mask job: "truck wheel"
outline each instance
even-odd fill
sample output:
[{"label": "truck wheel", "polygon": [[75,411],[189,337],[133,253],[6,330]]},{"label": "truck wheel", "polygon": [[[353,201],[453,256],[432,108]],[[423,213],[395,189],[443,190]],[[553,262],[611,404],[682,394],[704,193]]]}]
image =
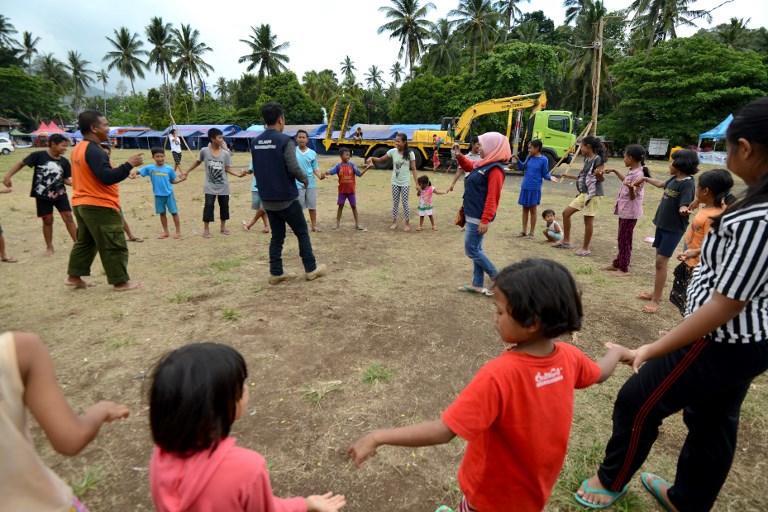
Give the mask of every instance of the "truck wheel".
[{"label": "truck wheel", "polygon": [[422,150],[416,149],[413,150],[414,156],[414,160],[416,169],[421,169],[424,164],[424,158],[421,151]]},{"label": "truck wheel", "polygon": [[[372,152],[371,156],[376,158],[380,158],[387,154],[388,148],[384,147],[379,147]],[[392,169],[392,162],[390,159],[387,163],[383,164],[373,164],[378,169]]]},{"label": "truck wheel", "polygon": [[548,161],[548,167],[550,171],[553,170],[558,160],[553,154],[547,151],[543,152],[542,151],[542,155],[546,157]]},{"label": "truck wheel", "polygon": [[5,148],[2,150],[2,154],[4,155],[8,155],[10,152],[11,151],[7,148]]}]

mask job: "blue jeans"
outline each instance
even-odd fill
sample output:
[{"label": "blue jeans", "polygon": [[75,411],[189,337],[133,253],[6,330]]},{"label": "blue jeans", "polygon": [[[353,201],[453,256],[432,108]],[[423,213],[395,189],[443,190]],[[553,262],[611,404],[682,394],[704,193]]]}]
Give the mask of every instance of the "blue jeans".
[{"label": "blue jeans", "polygon": [[277,211],[266,210],[272,233],[269,249],[270,267],[270,275],[279,276],[283,274],[282,251],[286,233],[286,224],[292,229],[298,241],[300,254],[306,273],[314,271],[317,267],[311,244],[308,227],[299,201],[295,200],[287,208]]},{"label": "blue jeans", "polygon": [[472,285],[476,287],[482,287],[484,283],[484,273],[488,275],[491,279],[495,279],[499,272],[492,262],[483,252],[482,247],[484,236],[478,233],[478,224],[475,224],[467,222],[465,226],[465,253],[473,262],[473,276]]}]

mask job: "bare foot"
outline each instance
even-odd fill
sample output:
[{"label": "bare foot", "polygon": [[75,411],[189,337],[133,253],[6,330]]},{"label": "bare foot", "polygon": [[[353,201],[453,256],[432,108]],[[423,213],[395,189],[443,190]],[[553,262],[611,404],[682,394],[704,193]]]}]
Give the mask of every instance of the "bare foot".
[{"label": "bare foot", "polygon": [[169,237],[169,233],[163,233],[158,236],[158,239],[167,239]]},{"label": "bare foot", "polygon": [[432,226],[432,230],[435,231],[437,230],[437,227],[436,226]]},{"label": "bare foot", "polygon": [[[612,498],[610,495],[599,493],[586,492],[583,485],[582,485],[577,492],[578,495],[587,502],[597,505],[603,505],[610,502]],[[609,491],[601,483],[596,475],[594,475],[588,480],[587,487],[591,489],[605,491]]]},{"label": "bare foot", "polygon": [[391,231],[392,230],[396,230],[398,226],[396,222],[394,223],[390,226]]},{"label": "bare foot", "polygon": [[142,283],[138,282],[127,281],[113,286],[114,291],[129,291],[138,289],[142,287]]},{"label": "bare foot", "polygon": [[637,295],[638,299],[651,301],[652,299],[653,301],[653,293],[651,292],[642,292]]},{"label": "bare foot", "polygon": [[247,221],[243,220],[242,221],[242,226],[245,231],[249,231],[250,230],[250,226],[249,228]]},{"label": "bare foot", "polygon": [[65,279],[64,283],[66,286],[70,286],[79,289],[85,289],[91,286],[80,277],[74,277],[70,276]]},{"label": "bare foot", "polygon": [[410,232],[411,230],[410,226],[407,224],[406,224],[403,229],[404,232]]},{"label": "bare foot", "polygon": [[422,228],[421,226],[417,228],[416,231],[423,231],[423,226]]},{"label": "bare foot", "polygon": [[208,231],[204,231],[202,235],[203,238],[211,238],[210,232]]},{"label": "bare foot", "polygon": [[265,233],[269,233],[270,231],[270,229],[265,227],[265,228],[262,229],[262,232]]},{"label": "bare foot", "polygon": [[50,247],[51,248],[47,248],[44,255],[48,257],[51,256],[52,256],[56,253],[55,252],[54,248]]},{"label": "bare foot", "polygon": [[181,234],[180,232],[176,232],[174,235],[174,239],[178,239],[177,240],[181,238]]},{"label": "bare foot", "polygon": [[221,230],[221,234],[225,235],[229,235],[230,233],[230,232],[227,228]]},{"label": "bare foot", "polygon": [[660,303],[655,301],[651,301],[648,305],[643,308],[643,312],[650,314],[653,314],[657,312],[660,306]]}]

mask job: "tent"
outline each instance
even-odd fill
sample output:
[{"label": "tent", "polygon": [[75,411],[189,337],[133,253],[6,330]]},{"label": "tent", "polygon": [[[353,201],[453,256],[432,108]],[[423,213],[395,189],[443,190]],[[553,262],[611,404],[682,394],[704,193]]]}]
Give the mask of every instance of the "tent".
[{"label": "tent", "polygon": [[[725,138],[728,127],[733,119],[733,115],[731,113],[727,118],[715,127],[699,135],[697,148],[699,151],[699,162],[714,165],[726,165],[727,154],[723,151],[716,151],[716,147],[717,141]],[[703,139],[713,139],[715,143],[711,151],[701,151],[701,144]]]},{"label": "tent", "polygon": [[733,115],[729,114],[727,118],[715,127],[699,135],[698,147],[700,147],[703,139],[714,139],[715,141],[724,139],[726,135],[727,129],[733,119]]}]

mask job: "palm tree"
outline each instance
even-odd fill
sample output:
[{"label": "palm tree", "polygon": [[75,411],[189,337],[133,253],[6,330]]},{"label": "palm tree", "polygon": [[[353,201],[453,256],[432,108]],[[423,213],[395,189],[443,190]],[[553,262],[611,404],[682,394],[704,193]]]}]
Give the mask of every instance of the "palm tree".
[{"label": "palm tree", "polygon": [[64,93],[68,88],[70,82],[66,67],[63,63],[54,57],[52,53],[39,56],[35,61],[35,67],[37,75],[44,79],[51,81],[58,87],[60,92]]},{"label": "palm tree", "polygon": [[262,80],[265,75],[270,76],[279,74],[287,70],[286,64],[290,61],[288,56],[282,53],[290,47],[290,43],[286,42],[280,44],[276,44],[277,34],[272,34],[270,24],[262,24],[257,28],[252,26],[253,34],[249,36],[251,40],[239,40],[250,47],[251,53],[240,57],[238,63],[250,61],[246,71],[250,71],[259,66],[258,76]]},{"label": "palm tree", "polygon": [[95,73],[96,79],[101,83],[103,88],[104,109],[103,113],[105,117],[107,115],[106,90],[106,86],[108,82],[108,75],[106,70],[102,69]]},{"label": "palm tree", "polygon": [[73,86],[73,107],[76,112],[85,93],[86,88],[93,84],[93,79],[92,71],[88,70],[86,66],[90,64],[90,62],[82,58],[79,52],[71,50],[68,53],[68,66]]},{"label": "palm tree", "polygon": [[329,101],[339,92],[339,85],[335,73],[331,70],[327,69],[318,73],[317,97],[316,101],[323,105],[328,105]]},{"label": "palm tree", "polygon": [[476,70],[477,52],[491,49],[498,36],[498,26],[501,14],[494,9],[491,0],[461,0],[457,9],[449,11],[448,15],[459,18],[456,20],[459,33],[465,36],[472,49],[473,67],[473,75]]},{"label": "palm tree", "polygon": [[576,19],[580,13],[585,3],[591,3],[591,0],[564,0],[563,5],[566,9],[565,14],[564,24],[567,25]]},{"label": "palm tree", "polygon": [[317,101],[319,81],[320,80],[318,72],[312,70],[304,73],[302,80],[302,85],[304,89],[307,94],[313,101]]},{"label": "palm tree", "polygon": [[403,72],[403,68],[399,61],[396,61],[390,69],[390,75],[393,79],[393,84],[396,85],[401,81]]},{"label": "palm tree", "polygon": [[10,19],[0,13],[0,46],[6,46],[11,48],[15,46],[16,42],[11,36],[17,32],[13,24],[10,23]]},{"label": "palm tree", "polygon": [[632,24],[632,30],[637,30],[643,33],[646,39],[646,52],[649,52],[654,45],[667,39],[667,38],[677,38],[676,29],[679,26],[695,27],[694,19],[702,18],[710,23],[713,16],[706,10],[691,10],[687,8],[694,0],[634,0],[628,9],[635,12],[635,18]]},{"label": "palm tree", "polygon": [[27,59],[28,69],[28,74],[32,74],[32,56],[38,53],[36,47],[40,40],[40,37],[33,37],[32,33],[24,30],[22,37],[22,41],[23,57]]},{"label": "palm tree", "polygon": [[[503,41],[507,42],[510,31],[513,24],[516,19],[522,16],[522,12],[517,5],[520,0],[496,0],[494,7],[503,14],[506,24],[506,28]],[[530,4],[530,0],[526,0],[528,1]]]},{"label": "palm tree", "polygon": [[383,73],[376,65],[372,65],[365,74],[366,82],[369,86],[373,86],[377,90],[381,91],[383,84]]},{"label": "palm tree", "polygon": [[739,19],[734,17],[730,19],[729,23],[718,26],[715,33],[720,42],[727,45],[732,48],[737,49],[744,49],[745,39],[749,31],[747,24],[752,20],[749,18],[745,21],[743,18]]},{"label": "palm tree", "polygon": [[[200,83],[202,74],[207,75],[215,69],[203,60],[203,54],[213,50],[204,43],[199,41],[200,35],[198,29],[192,29],[190,25],[181,24],[181,30],[173,29],[172,31],[174,35],[173,46],[173,52],[176,59],[173,69],[179,76],[188,76],[190,89],[194,90],[195,77]],[[193,96],[193,109],[196,110],[196,101],[194,93]]]},{"label": "palm tree", "polygon": [[542,36],[539,30],[539,24],[535,21],[529,20],[518,25],[513,32],[513,39],[528,44],[541,42]]},{"label": "palm tree", "polygon": [[215,91],[218,96],[220,101],[225,102],[227,98],[228,92],[228,83],[227,79],[223,77],[219,77],[216,82],[214,86]]},{"label": "palm tree", "polygon": [[144,70],[147,66],[140,56],[147,56],[148,52],[142,49],[143,43],[136,32],[132,34],[126,27],[120,27],[120,30],[114,30],[114,39],[109,37],[105,38],[113,45],[114,50],[107,53],[102,60],[109,61],[108,70],[116,68],[121,75],[129,79],[133,95],[135,96],[135,89],[134,82],[137,76],[142,79],[145,77]]},{"label": "palm tree", "polygon": [[168,93],[169,73],[173,66],[173,55],[171,50],[172,30],[172,25],[169,23],[163,23],[162,17],[152,17],[149,24],[145,29],[147,39],[151,46],[147,62],[148,67],[154,65],[155,71],[160,73],[163,79],[164,89],[164,98],[168,109],[170,102]]},{"label": "palm tree", "polygon": [[413,67],[419,54],[423,52],[425,40],[429,38],[431,23],[425,17],[431,9],[436,9],[435,5],[431,1],[421,6],[419,0],[389,0],[393,6],[382,6],[377,10],[384,13],[386,18],[391,20],[378,28],[377,33],[381,34],[386,31],[391,32],[390,39],[398,39],[401,44],[398,60],[405,56],[409,65],[411,75],[413,75]]},{"label": "palm tree", "polygon": [[355,67],[353,62],[349,56],[347,55],[344,60],[340,62],[341,68],[341,73],[345,76],[345,80],[350,80],[350,76],[354,82],[354,71],[356,71],[356,67]]},{"label": "palm tree", "polygon": [[422,60],[425,67],[436,75],[447,75],[452,73],[458,69],[461,48],[456,44],[453,29],[453,22],[445,18],[440,18],[434,26],[434,30],[431,36],[433,42],[427,45],[426,52]]}]

